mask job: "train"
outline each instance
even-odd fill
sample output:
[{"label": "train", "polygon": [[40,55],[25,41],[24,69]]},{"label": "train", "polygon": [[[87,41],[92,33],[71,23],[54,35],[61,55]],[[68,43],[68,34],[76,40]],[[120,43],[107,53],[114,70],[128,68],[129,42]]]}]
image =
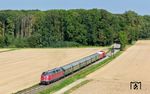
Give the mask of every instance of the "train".
[{"label": "train", "polygon": [[105,57],[106,57],[106,55],[105,51],[99,51],[89,56],[85,57],[81,59],[65,65],[57,68],[55,68],[51,70],[46,71],[41,74],[40,83],[40,84],[44,85],[48,85],[49,84],[65,77],[85,67]]}]

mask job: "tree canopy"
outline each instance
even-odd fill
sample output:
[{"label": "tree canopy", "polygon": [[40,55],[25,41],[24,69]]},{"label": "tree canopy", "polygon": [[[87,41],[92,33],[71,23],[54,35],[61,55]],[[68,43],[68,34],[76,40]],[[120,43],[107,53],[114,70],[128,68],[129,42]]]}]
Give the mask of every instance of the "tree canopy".
[{"label": "tree canopy", "polygon": [[103,46],[110,45],[117,41],[121,43],[131,43],[136,40],[141,39],[145,39],[150,38],[150,16],[146,15],[145,16],[141,16],[136,13],[132,11],[128,11],[122,14],[113,14],[105,10],[101,9],[92,9],[88,10],[82,9],[75,9],[71,10],[50,10],[46,11],[32,10],[1,10],[0,13],[0,47],[62,47],[79,46],[83,45],[90,46]]}]

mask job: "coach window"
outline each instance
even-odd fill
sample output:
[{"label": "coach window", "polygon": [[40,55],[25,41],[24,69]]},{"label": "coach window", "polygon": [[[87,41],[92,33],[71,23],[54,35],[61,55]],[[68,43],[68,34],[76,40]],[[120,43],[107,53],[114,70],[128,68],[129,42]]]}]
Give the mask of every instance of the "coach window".
[{"label": "coach window", "polygon": [[55,73],[56,73],[54,69],[52,72]]}]

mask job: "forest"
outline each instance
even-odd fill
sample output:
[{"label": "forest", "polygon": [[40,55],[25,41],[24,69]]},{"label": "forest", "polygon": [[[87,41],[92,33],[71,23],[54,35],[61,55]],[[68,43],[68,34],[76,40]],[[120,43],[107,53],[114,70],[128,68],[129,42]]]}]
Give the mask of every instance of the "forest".
[{"label": "forest", "polygon": [[107,46],[113,44],[114,42],[118,42],[125,45],[126,44],[130,44],[134,41],[138,40],[139,39],[149,39],[150,37],[150,16],[146,15],[139,15],[133,11],[126,11],[125,13],[121,14],[114,14],[102,9],[91,9],[87,10],[83,9],[73,9],[69,10],[49,10],[45,11],[35,10],[1,10],[0,13],[0,47],[18,47],[22,48],[27,47],[35,48],[52,47],[64,47],[87,46]]}]

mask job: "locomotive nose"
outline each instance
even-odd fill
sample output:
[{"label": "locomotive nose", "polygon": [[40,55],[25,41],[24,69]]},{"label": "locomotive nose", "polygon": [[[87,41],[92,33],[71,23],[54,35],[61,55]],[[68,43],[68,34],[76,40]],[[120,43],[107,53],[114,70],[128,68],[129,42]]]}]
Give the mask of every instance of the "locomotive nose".
[{"label": "locomotive nose", "polygon": [[45,76],[41,75],[41,80],[40,84],[46,85],[47,83],[48,85],[48,76]]},{"label": "locomotive nose", "polygon": [[45,81],[46,80],[46,76],[41,75],[43,76],[41,76],[41,81]]}]

